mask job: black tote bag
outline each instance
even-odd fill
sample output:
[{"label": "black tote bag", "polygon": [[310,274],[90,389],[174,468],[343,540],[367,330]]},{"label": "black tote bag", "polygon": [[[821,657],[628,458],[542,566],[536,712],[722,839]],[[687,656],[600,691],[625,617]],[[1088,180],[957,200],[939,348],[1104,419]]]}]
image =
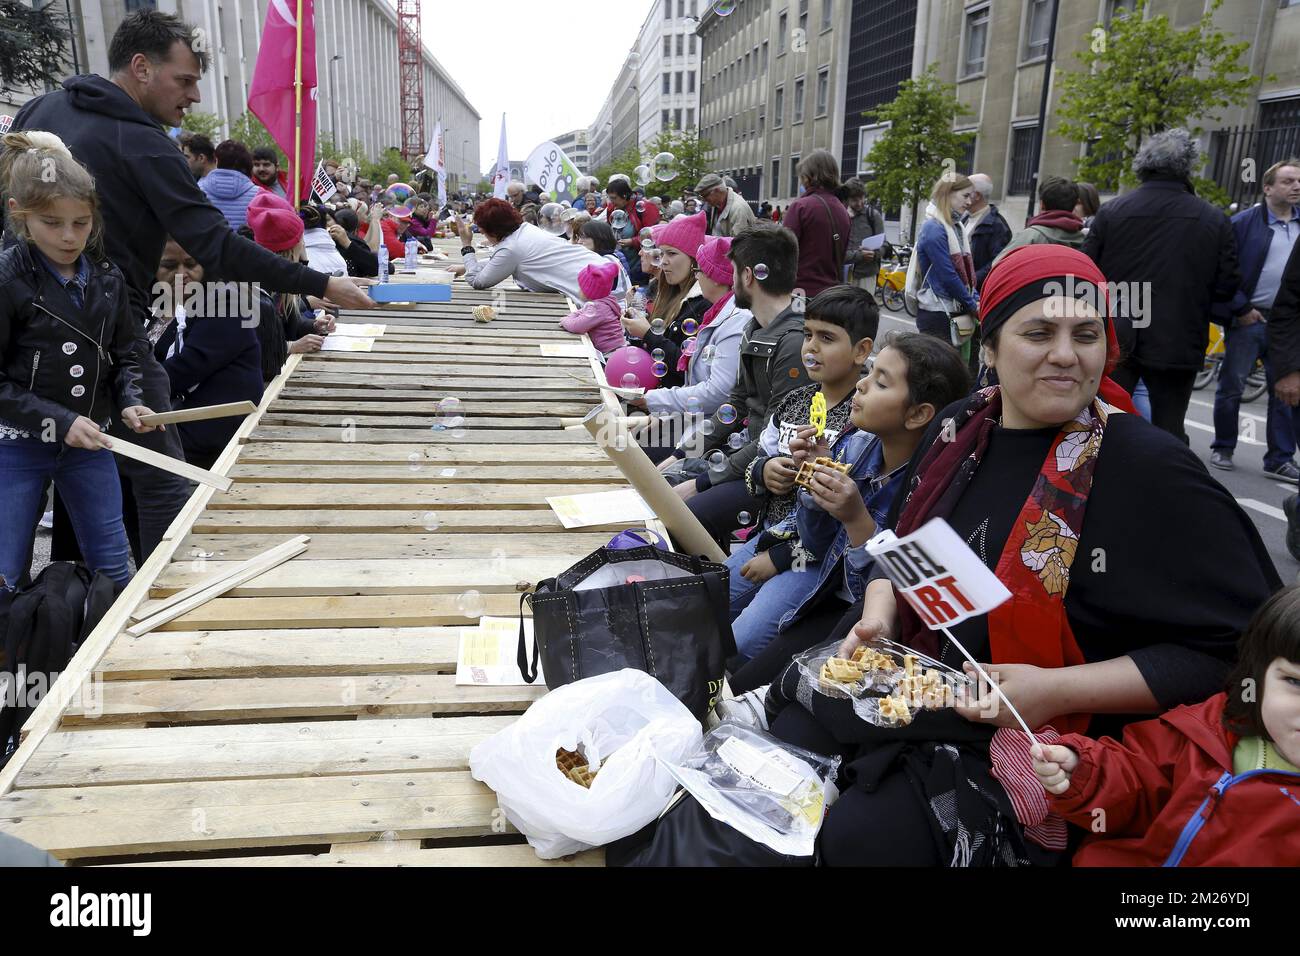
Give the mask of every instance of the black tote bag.
[{"label": "black tote bag", "polygon": [[[548,689],[553,689],[575,681],[631,667],[655,676],[701,721],[712,708],[721,691],[725,661],[736,652],[729,617],[729,569],[694,557],[647,546],[629,549],[601,548],[557,577],[540,581],[534,593],[522,595],[517,665],[527,681],[537,680],[539,655]],[[530,666],[525,641],[522,608],[526,600],[533,612],[535,642]]]}]

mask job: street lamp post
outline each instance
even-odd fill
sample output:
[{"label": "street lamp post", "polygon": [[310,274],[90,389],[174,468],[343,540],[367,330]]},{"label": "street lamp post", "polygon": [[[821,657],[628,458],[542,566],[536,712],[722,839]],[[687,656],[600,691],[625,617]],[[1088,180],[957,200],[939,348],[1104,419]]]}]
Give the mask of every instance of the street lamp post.
[{"label": "street lamp post", "polygon": [[[466,170],[464,165],[465,159],[465,149],[469,140],[466,138],[462,140],[462,145],[459,168],[460,172],[458,179],[465,176]],[[458,181],[458,190],[463,185]]]},{"label": "street lamp post", "polygon": [[331,99],[332,135],[335,141],[335,148],[344,152],[344,145],[339,141],[340,135],[338,125],[337,107],[339,96],[335,68],[335,63],[343,58],[342,54],[335,53],[330,59]]}]

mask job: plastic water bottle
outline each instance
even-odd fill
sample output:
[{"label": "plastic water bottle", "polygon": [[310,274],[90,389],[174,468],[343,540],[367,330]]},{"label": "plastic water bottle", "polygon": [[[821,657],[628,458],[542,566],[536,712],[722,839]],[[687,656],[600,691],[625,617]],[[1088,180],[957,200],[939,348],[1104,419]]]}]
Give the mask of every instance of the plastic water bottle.
[{"label": "plastic water bottle", "polygon": [[389,282],[389,257],[387,248],[385,243],[381,241],[378,250],[378,279],[381,284]]},{"label": "plastic water bottle", "polygon": [[405,269],[409,272],[415,272],[418,264],[418,250],[419,244],[417,240],[413,239],[408,239],[405,243]]}]

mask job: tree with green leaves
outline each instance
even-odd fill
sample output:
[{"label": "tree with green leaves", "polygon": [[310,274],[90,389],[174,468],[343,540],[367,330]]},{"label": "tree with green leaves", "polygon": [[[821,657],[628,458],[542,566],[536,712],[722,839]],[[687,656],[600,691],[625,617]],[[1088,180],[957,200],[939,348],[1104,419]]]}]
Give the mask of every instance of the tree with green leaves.
[{"label": "tree with green leaves", "polygon": [[288,164],[286,156],[264,125],[251,111],[246,111],[231,126],[230,139],[243,143],[251,151],[264,147],[274,150],[277,156],[279,166],[283,169],[287,169]]},{"label": "tree with green leaves", "polygon": [[[1084,50],[1076,54],[1082,68],[1059,73],[1061,96],[1056,112],[1058,134],[1074,142],[1090,144],[1088,155],[1076,161],[1078,177],[1108,191],[1137,183],[1130,166],[1145,138],[1173,127],[1185,127],[1195,136],[1204,132],[1198,120],[1218,121],[1217,110],[1247,102],[1258,82],[1240,58],[1250,46],[1248,40],[1233,44],[1229,35],[1214,27],[1213,18],[1223,0],[1213,0],[1195,26],[1177,30],[1164,15],[1145,17],[1146,0],[1138,0],[1135,9],[1127,15],[1115,14],[1108,27],[1098,24]],[[1195,182],[1211,201],[1220,189],[1209,181],[1199,179]]]},{"label": "tree with green leaves", "polygon": [[222,140],[221,131],[224,124],[222,118],[214,114],[200,111],[192,111],[185,114],[181,125],[184,131],[203,135],[211,140],[214,145]]},{"label": "tree with green leaves", "polygon": [[621,173],[629,177],[635,187],[640,185],[634,173],[638,166],[647,165],[654,171],[653,158],[664,153],[671,154],[675,160],[673,167],[675,174],[670,180],[651,179],[650,183],[640,187],[655,195],[666,195],[676,199],[686,191],[692,190],[706,172],[710,171],[709,161],[713,148],[708,140],[700,138],[696,130],[682,131],[671,125],[664,128],[642,148],[631,146],[610,162],[603,165],[591,173],[604,185],[612,175]]},{"label": "tree with green leaves", "polygon": [[24,93],[30,90],[44,91],[47,86],[57,85],[62,79],[65,65],[69,63],[70,34],[68,18],[65,13],[50,6],[36,7],[20,0],[0,0],[0,91]]},{"label": "tree with green leaves", "polygon": [[890,103],[864,114],[870,121],[889,125],[875,142],[863,162],[874,170],[872,195],[887,208],[908,204],[911,208],[910,236],[915,236],[918,211],[925,203],[936,181],[942,176],[970,173],[956,167],[975,134],[954,132],[953,125],[957,118],[970,113],[957,98],[954,85],[942,82],[938,77],[937,64],[932,64],[925,72],[901,83],[896,96]]},{"label": "tree with green leaves", "polygon": [[634,145],[624,150],[621,154],[591,173],[603,185],[608,183],[610,176],[621,173],[627,176],[634,181],[634,169],[642,163],[642,155],[640,149]]}]

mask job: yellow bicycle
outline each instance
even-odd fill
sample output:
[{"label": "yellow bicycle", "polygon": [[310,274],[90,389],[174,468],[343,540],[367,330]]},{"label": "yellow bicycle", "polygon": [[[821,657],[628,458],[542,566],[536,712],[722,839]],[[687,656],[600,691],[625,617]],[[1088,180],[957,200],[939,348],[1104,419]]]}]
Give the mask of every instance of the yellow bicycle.
[{"label": "yellow bicycle", "polygon": [[[1226,353],[1226,338],[1224,328],[1218,324],[1209,323],[1209,340],[1202,369],[1197,373],[1194,384],[1196,390],[1202,390],[1218,377],[1223,359]],[[1257,359],[1254,367],[1248,376],[1243,389],[1242,400],[1248,404],[1261,397],[1267,389],[1265,371],[1262,361]]]},{"label": "yellow bicycle", "polygon": [[876,299],[881,306],[893,311],[904,310],[911,316],[916,317],[916,306],[908,300],[904,290],[906,282],[908,266],[912,250],[910,246],[895,246],[895,259],[882,263],[878,271],[876,290]]}]

